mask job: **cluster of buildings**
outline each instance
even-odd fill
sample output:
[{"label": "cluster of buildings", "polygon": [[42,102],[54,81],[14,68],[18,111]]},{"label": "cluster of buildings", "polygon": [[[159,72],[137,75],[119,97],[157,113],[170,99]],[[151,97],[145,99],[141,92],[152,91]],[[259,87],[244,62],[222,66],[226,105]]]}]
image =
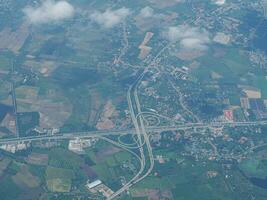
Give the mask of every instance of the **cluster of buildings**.
[{"label": "cluster of buildings", "polygon": [[187,80],[188,76],[189,68],[185,66],[180,67],[182,68],[174,68],[172,72],[171,73],[174,77],[178,79]]},{"label": "cluster of buildings", "polygon": [[56,134],[60,132],[60,129],[58,128],[43,128],[38,126],[34,128],[33,131],[37,132],[39,134],[45,134],[52,135]]},{"label": "cluster of buildings", "polygon": [[245,97],[240,99],[241,105],[241,106],[245,111],[245,112],[248,116],[249,114],[248,110],[251,110],[257,120],[262,120],[267,119],[267,101],[261,98],[249,98]]},{"label": "cluster of buildings", "polygon": [[[88,139],[82,139],[77,137],[77,138],[70,140],[69,141],[68,149],[73,152],[80,154],[83,154],[84,152],[84,148],[86,148],[90,147],[94,145],[98,139],[94,138]],[[29,142],[20,142],[16,143],[13,143],[0,145],[0,149],[1,149],[8,152],[15,153],[18,151],[24,150],[30,147],[31,143]],[[58,144],[57,142],[49,141],[48,141],[44,143],[36,143],[35,146],[37,146],[41,148],[49,148],[53,146],[57,146]]]},{"label": "cluster of buildings", "polygon": [[28,148],[30,144],[29,144],[22,142],[22,143],[6,144],[1,145],[0,148],[1,149],[8,152],[15,153],[18,151],[24,150]]},{"label": "cluster of buildings", "polygon": [[213,39],[213,41],[220,44],[227,45],[231,42],[231,36],[222,32],[218,32],[220,33],[217,33]]},{"label": "cluster of buildings", "polygon": [[253,51],[249,52],[249,57],[250,61],[254,67],[260,66],[260,68],[265,69],[267,69],[267,56],[264,52],[258,51]]},{"label": "cluster of buildings", "polygon": [[86,139],[82,139],[78,137],[74,139],[69,141],[68,148],[71,151],[78,154],[83,154],[84,152],[84,148],[86,148],[90,147],[94,145],[98,139],[94,138]]},{"label": "cluster of buildings", "polygon": [[108,198],[112,196],[114,193],[114,191],[113,191],[100,180],[96,180],[92,182],[88,181],[87,182],[86,187],[90,192],[95,193],[101,193],[104,197]]},{"label": "cluster of buildings", "polygon": [[234,121],[234,117],[233,110],[231,109],[228,109],[224,110],[224,116],[225,120],[229,122],[233,122]]}]

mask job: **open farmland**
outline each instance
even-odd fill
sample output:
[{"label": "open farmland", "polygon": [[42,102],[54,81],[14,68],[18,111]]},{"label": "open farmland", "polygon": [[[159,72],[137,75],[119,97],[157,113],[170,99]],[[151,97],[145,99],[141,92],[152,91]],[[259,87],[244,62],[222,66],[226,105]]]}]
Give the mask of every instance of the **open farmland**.
[{"label": "open farmland", "polygon": [[25,186],[31,188],[38,187],[40,183],[40,182],[39,178],[32,175],[29,171],[26,166],[22,166],[20,170],[16,175],[12,177],[13,181],[19,186],[23,187]]},{"label": "open farmland", "polygon": [[47,167],[46,172],[46,179],[47,187],[50,191],[55,192],[69,192],[71,188],[71,179],[73,178],[73,174],[71,170],[60,168],[51,167]]}]

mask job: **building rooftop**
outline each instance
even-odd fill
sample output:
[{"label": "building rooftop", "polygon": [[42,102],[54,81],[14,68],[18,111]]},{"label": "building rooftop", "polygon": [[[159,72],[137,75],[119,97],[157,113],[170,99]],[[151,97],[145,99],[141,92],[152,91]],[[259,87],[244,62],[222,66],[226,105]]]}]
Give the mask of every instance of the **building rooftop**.
[{"label": "building rooftop", "polygon": [[91,189],[101,184],[102,182],[100,180],[96,180],[96,181],[91,182],[93,183],[88,183],[87,186],[90,190]]}]

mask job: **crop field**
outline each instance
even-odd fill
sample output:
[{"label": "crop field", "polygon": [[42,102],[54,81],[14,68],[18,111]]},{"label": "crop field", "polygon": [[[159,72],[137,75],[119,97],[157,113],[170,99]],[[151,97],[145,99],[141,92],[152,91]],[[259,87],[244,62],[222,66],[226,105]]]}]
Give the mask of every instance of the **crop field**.
[{"label": "crop field", "polygon": [[46,166],[48,163],[48,156],[47,154],[35,153],[34,152],[29,155],[28,156],[25,160],[29,163],[35,165],[42,165]]},{"label": "crop field", "polygon": [[244,51],[239,50],[235,49],[230,49],[226,54],[223,62],[224,62],[227,67],[236,75],[239,76],[243,75],[247,73],[250,67],[250,66],[247,53]]},{"label": "crop field", "polygon": [[79,168],[80,164],[82,164],[83,160],[76,154],[65,149],[61,148],[54,148],[49,151],[49,165],[51,166],[68,169],[75,169]]},{"label": "crop field", "polygon": [[35,87],[27,86],[21,86],[16,89],[18,109],[18,112],[39,112],[40,116],[40,126],[45,128],[48,127],[61,127],[71,114],[72,108],[66,97],[62,96],[60,93],[56,93],[52,91],[45,91],[48,92],[42,95],[39,95],[39,88]]},{"label": "crop field", "polygon": [[267,86],[266,88],[267,83],[267,79],[263,76],[260,75],[255,77],[254,78],[252,81],[254,86],[260,89],[261,90],[262,98],[267,99]]},{"label": "crop field", "polygon": [[4,171],[9,165],[11,161],[9,158],[2,158],[4,159],[0,160],[0,177],[2,175]]},{"label": "crop field", "polygon": [[9,71],[11,68],[11,64],[12,64],[10,59],[6,56],[0,54],[0,71]]},{"label": "crop field", "polygon": [[21,86],[17,88],[16,89],[16,95],[18,99],[28,99],[30,101],[36,101],[38,96],[39,88],[35,87],[27,86]]},{"label": "crop field", "polygon": [[71,181],[73,177],[73,173],[72,170],[71,170],[60,168],[50,167],[49,165],[46,170],[46,180],[47,186],[50,191],[57,192],[69,192],[71,188]]},{"label": "crop field", "polygon": [[71,180],[69,179],[64,178],[66,179],[61,178],[63,179],[58,178],[54,178],[52,179],[48,179],[47,182],[47,186],[50,191],[55,192],[69,192],[71,188]]},{"label": "crop field", "polygon": [[6,82],[8,81],[0,80],[0,101],[4,101],[3,102],[8,98],[10,94],[9,94],[11,86],[10,83]]},{"label": "crop field", "polygon": [[21,189],[14,183],[10,177],[6,177],[2,179],[1,178],[0,185],[0,199],[11,200],[12,200],[18,197],[21,192]]},{"label": "crop field", "polygon": [[40,185],[40,181],[38,177],[32,175],[29,171],[27,167],[25,166],[26,167],[21,167],[21,169],[16,175],[12,177],[13,181],[19,186],[24,187],[22,186],[26,186],[30,188],[34,188],[39,186]]}]

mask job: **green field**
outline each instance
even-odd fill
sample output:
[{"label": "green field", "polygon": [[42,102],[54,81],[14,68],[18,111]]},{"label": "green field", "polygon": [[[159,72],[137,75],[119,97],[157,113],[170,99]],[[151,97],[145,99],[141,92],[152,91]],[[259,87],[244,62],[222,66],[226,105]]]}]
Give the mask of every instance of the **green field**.
[{"label": "green field", "polygon": [[8,98],[10,89],[10,83],[6,82],[8,81],[0,80],[0,100],[6,100]]},{"label": "green field", "polygon": [[261,178],[267,177],[267,160],[265,159],[266,160],[259,158],[252,158],[245,160],[239,164],[240,168],[248,177],[252,177]]},{"label": "green field", "polygon": [[67,150],[68,149],[58,148],[54,148],[49,151],[49,165],[55,167],[69,169],[77,169],[83,161],[81,157],[80,157],[76,154]]},{"label": "green field", "polygon": [[259,75],[253,78],[255,79],[251,80],[254,82],[252,82],[253,86],[254,86],[260,89],[262,94],[262,98],[267,99],[267,81],[266,77]]},{"label": "green field", "polygon": [[59,178],[64,179],[64,178],[68,179],[72,179],[74,174],[73,175],[73,171],[68,169],[59,168],[48,166],[46,170],[46,178],[49,179]]},{"label": "green field", "polygon": [[51,179],[47,180],[47,186],[50,191],[55,192],[69,192],[71,188],[71,180],[69,179],[64,179],[54,178],[56,179]]},{"label": "green field", "polygon": [[11,70],[11,66],[12,68],[11,64],[12,64],[10,59],[6,56],[2,55],[0,55],[0,70],[8,71]]},{"label": "green field", "polygon": [[212,72],[216,72],[217,74],[221,76],[221,78],[227,80],[228,82],[232,80],[235,80],[248,72],[250,66],[249,65],[249,61],[246,55],[241,54],[237,49],[231,49],[227,51],[227,52],[223,57],[219,59],[211,56],[209,55],[203,56],[205,57],[200,58],[201,63],[202,63],[200,67],[194,70],[193,73],[199,80],[208,81],[210,78]]},{"label": "green field", "polygon": [[49,165],[46,170],[46,181],[48,189],[53,192],[69,192],[71,188],[71,185],[73,177],[73,171],[71,170],[60,168],[50,167]]},{"label": "green field", "polygon": [[1,160],[0,161],[0,177],[4,171],[9,165],[11,161],[9,158],[5,158]]},{"label": "green field", "polygon": [[111,168],[105,163],[99,163],[101,164],[97,164],[93,166],[92,167],[92,168],[98,175],[102,180],[107,181],[111,179],[116,179],[117,177],[117,176],[113,168]]},{"label": "green field", "polygon": [[0,199],[3,200],[13,200],[17,198],[22,191],[12,180],[10,177],[6,177],[0,181]]},{"label": "green field", "polygon": [[146,178],[142,181],[134,186],[133,188],[136,189],[140,189],[144,188],[149,189],[170,189],[175,187],[172,180],[168,177],[157,177],[150,175],[152,176],[150,176]]},{"label": "green field", "polygon": [[247,53],[241,52],[237,49],[230,49],[227,53],[224,59],[224,63],[235,75],[240,76],[245,74],[248,72],[250,65],[249,66],[250,61],[249,61]]}]

